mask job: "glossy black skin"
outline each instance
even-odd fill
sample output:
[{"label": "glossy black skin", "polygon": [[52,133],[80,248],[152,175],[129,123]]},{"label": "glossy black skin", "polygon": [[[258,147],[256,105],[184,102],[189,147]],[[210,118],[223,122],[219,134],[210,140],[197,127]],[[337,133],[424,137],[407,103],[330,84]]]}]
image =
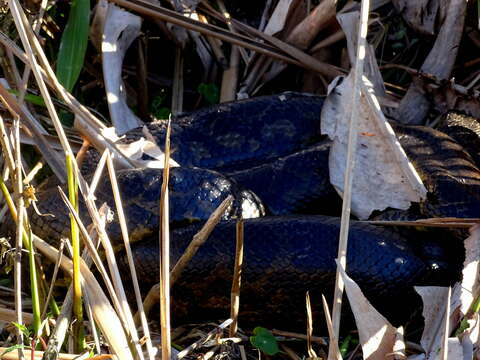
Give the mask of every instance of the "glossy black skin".
[{"label": "glossy black skin", "polygon": [[393,126],[403,148],[419,174],[428,192],[427,200],[421,203],[419,217],[451,217],[472,218],[477,217],[480,212],[480,172],[469,154],[455,140],[441,132],[424,126]]},{"label": "glossy black skin", "polygon": [[[262,215],[264,211],[262,203],[252,192],[245,190],[233,181],[214,171],[195,168],[171,168],[169,182],[170,218],[173,227],[185,226],[198,221],[206,220],[228,195],[232,195],[234,199],[233,205],[224,215],[224,220],[239,216],[242,204],[248,203],[250,207]],[[154,233],[158,234],[159,220],[159,202],[162,183],[162,170],[154,169],[139,169],[135,170],[121,170],[117,172],[117,178],[128,229],[131,241],[136,241]],[[42,214],[51,214],[55,216],[39,216],[31,209],[30,218],[33,232],[42,238],[57,242],[62,237],[69,237],[70,221],[67,207],[62,201],[57,187],[51,187],[39,193],[38,208]],[[96,203],[98,207],[105,202],[115,212],[115,204],[108,175],[99,184],[95,194],[97,198]],[[107,227],[110,239],[114,245],[123,243],[119,224],[116,220]],[[14,235],[14,224],[10,218],[1,225],[1,233]],[[81,202],[80,213],[85,220],[85,226],[90,223],[87,209]]]},{"label": "glossy black skin", "polygon": [[[183,166],[201,166],[219,169],[229,174],[247,188],[254,188],[258,196],[263,199],[270,214],[298,213],[319,211],[307,207],[310,200],[315,203],[334,190],[329,186],[325,148],[313,148],[321,139],[319,133],[322,98],[295,94],[285,95],[269,97],[220,105],[176,119],[172,130],[173,158]],[[247,258],[251,259],[245,271],[242,310],[253,317],[273,316],[282,321],[303,317],[304,291],[312,288],[315,293],[330,290],[338,237],[338,221],[319,217],[296,217],[290,219],[267,217],[246,223]],[[444,250],[440,246],[431,254],[425,247],[408,245],[403,251],[401,257],[409,260],[399,268],[397,246],[390,243],[399,237],[388,229],[369,227],[364,231],[354,224],[351,233],[353,238],[349,252],[352,263],[349,268],[354,279],[360,283],[380,306],[400,300],[409,304],[412,285],[431,280],[435,285],[449,284],[452,278],[431,270],[433,264],[440,264],[440,269],[454,268],[453,278],[458,274],[459,257],[436,256]],[[421,127],[396,127],[400,141],[426,185],[429,195],[428,200],[419,205],[416,217],[447,216],[478,217],[480,173],[472,160],[456,142],[441,132]],[[177,286],[177,314],[202,315],[213,314],[215,309],[207,309],[218,304],[222,317],[226,317],[234,244],[232,223],[219,226],[207,244],[195,258]],[[158,268],[156,240],[137,244],[136,253],[144,286],[157,280],[154,271]],[[151,181],[148,176],[139,175],[137,180],[126,178],[126,193],[132,195],[133,210],[140,204],[155,206],[159,193],[145,191],[142,181]],[[132,209],[131,228],[148,240],[149,234],[158,232],[158,223],[155,211],[138,216]],[[174,233],[172,237],[172,264],[196,230],[189,227]],[[184,199],[180,202],[188,207],[181,209],[172,205],[172,211],[179,211],[179,223],[207,217],[219,202],[208,206],[209,197],[206,193],[207,207],[193,205],[204,210],[203,216],[187,214],[191,205]],[[161,147],[164,142],[164,127],[160,122],[147,126]],[[44,219],[36,218],[38,231],[46,227]],[[413,231],[404,236],[415,243],[417,237]],[[68,219],[63,212],[64,220],[61,229],[68,229]],[[60,202],[52,200],[51,209],[58,210]],[[312,178],[306,177],[317,164],[318,169]],[[137,129],[126,137],[135,138],[140,133]],[[266,293],[263,289],[273,283],[275,287]],[[190,191],[198,182],[187,182]],[[293,159],[297,159],[288,166],[283,166]]]},{"label": "glossy black skin", "polygon": [[[305,216],[268,217],[244,221],[244,264],[242,270],[240,318],[243,325],[291,326],[302,325],[305,321],[305,292],[310,291],[315,311],[321,311],[321,294],[330,297],[335,277],[338,238],[340,222],[338,217]],[[418,305],[413,290],[413,285],[427,284],[448,285],[452,282],[449,265],[443,264],[433,267],[420,258],[411,243],[421,240],[421,235],[407,239],[390,229],[353,221],[351,225],[348,249],[347,271],[379,309],[394,322],[404,320],[412,306]],[[219,224],[180,276],[173,289],[172,308],[173,318],[175,322],[220,319],[229,317],[230,294],[235,252],[235,221],[228,221]],[[159,250],[157,239],[135,244],[133,250],[138,272],[145,292],[158,281]],[[171,261],[173,265],[198,230],[198,225],[171,231]],[[120,263],[127,263],[125,257],[120,257]]]},{"label": "glossy black skin", "polygon": [[[319,124],[323,98],[295,93],[285,93],[280,95],[261,97],[240,101],[216,105],[177,117],[172,124],[171,138],[172,156],[181,166],[194,166],[228,172],[249,168],[301,150],[321,140]],[[154,122],[146,126],[163,151],[166,130],[164,122]],[[142,135],[142,128],[127,133],[127,139],[135,140]]]},{"label": "glossy black skin", "polygon": [[472,157],[478,168],[480,165],[480,122],[475,118],[456,113],[448,113],[438,130],[447,134],[460,144]]},{"label": "glossy black skin", "polygon": [[323,143],[312,146],[288,156],[279,158],[274,161],[244,170],[229,173],[228,176],[254,192],[263,200],[268,214],[273,215],[300,214],[310,214],[339,215],[341,208],[341,199],[330,183],[328,168],[328,160],[330,145],[327,141]]}]

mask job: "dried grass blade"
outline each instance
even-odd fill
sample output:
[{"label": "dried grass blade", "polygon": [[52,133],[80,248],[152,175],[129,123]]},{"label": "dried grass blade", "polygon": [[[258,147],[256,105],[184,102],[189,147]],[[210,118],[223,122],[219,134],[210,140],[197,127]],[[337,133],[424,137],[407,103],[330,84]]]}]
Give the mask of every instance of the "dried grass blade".
[{"label": "dried grass blade", "polygon": [[[341,220],[338,254],[338,260],[333,304],[332,321],[335,338],[338,338],[339,333],[341,308],[344,284],[339,271],[346,270],[346,261],[350,214],[351,206],[352,177],[357,139],[357,113],[352,111],[350,119],[345,176]],[[362,82],[363,68],[366,50],[366,39],[368,28],[368,21],[370,2],[369,0],[362,0],[358,34],[356,60],[354,70],[352,107],[355,108],[359,101]],[[334,349],[329,350],[328,360],[333,360],[336,358]]]},{"label": "dried grass blade", "polygon": [[[24,232],[24,206],[23,189],[21,163],[21,156],[19,136],[19,119],[15,118],[15,134],[17,135],[15,147],[15,177],[16,179],[15,188],[17,199],[18,222],[16,231],[14,277],[15,301],[15,307],[18,324],[23,324],[22,309],[22,297],[21,293],[22,283],[22,278],[21,274],[22,268],[22,244]],[[33,312],[33,323],[37,331],[39,330],[40,316],[39,312]],[[17,341],[18,345],[22,345],[24,340],[23,338],[23,334],[20,328],[17,328]],[[20,359],[24,358],[23,346],[19,346],[18,351],[18,355]],[[32,288],[32,304],[38,303],[38,297],[34,297],[35,289]],[[34,306],[35,311],[36,306]]]},{"label": "dried grass blade", "polygon": [[[150,359],[154,360],[154,351],[150,336],[150,333],[147,320],[143,308],[142,300],[132,253],[131,249],[126,220],[124,212],[120,193],[112,159],[108,150],[106,150],[106,162],[113,193],[118,218],[121,229],[125,249],[127,256],[130,271],[136,300],[139,311],[143,329],[146,337],[146,341],[147,349]],[[132,331],[132,337],[137,347],[137,351],[143,355],[136,331]]]},{"label": "dried grass blade", "polygon": [[160,200],[160,247],[161,251],[160,256],[160,307],[161,311],[160,316],[162,353],[162,360],[171,360],[171,345],[170,322],[170,271],[169,258],[170,254],[169,247],[169,193],[168,186],[169,182],[170,156],[170,147],[171,119],[168,123],[165,141],[165,151],[163,177]]},{"label": "dried grass blade", "polygon": [[[117,315],[111,306],[101,287],[88,267],[85,263],[81,262],[82,285],[84,292],[89,294],[93,305],[94,317],[111,349],[120,359],[133,360],[125,334],[122,330],[122,325]],[[48,258],[53,261],[58,257],[58,251],[37,236],[33,235],[33,241],[36,248],[44,254]],[[67,272],[71,277],[73,264],[70,260],[63,257],[61,264],[62,269]]]},{"label": "dried grass blade", "polygon": [[38,126],[36,121],[29,112],[18,104],[16,100],[0,82],[0,95],[4,104],[8,106],[9,110],[14,112],[13,117],[20,115],[22,120],[33,134],[36,145],[43,156],[54,172],[61,181],[66,181],[66,172],[58,155],[53,149],[49,141],[48,142],[43,133],[44,129],[39,127]]},{"label": "dried grass blade", "polygon": [[175,265],[171,272],[170,277],[170,282],[172,286],[179,277],[181,273],[188,263],[191,260],[198,250],[205,242],[215,227],[220,221],[222,216],[225,212],[231,205],[233,201],[233,196],[229,195],[218,207],[210,216],[208,220],[197,234],[195,234],[192,240],[184,252]]},{"label": "dried grass blade", "polygon": [[448,343],[449,335],[451,330],[449,325],[450,323],[450,312],[451,296],[452,290],[450,286],[448,289],[447,295],[447,299],[445,308],[444,313],[444,330],[442,342],[443,342],[443,346],[441,347],[440,356],[440,360],[447,360],[448,350]]},{"label": "dried grass blade", "polygon": [[239,219],[236,224],[236,242],[235,257],[234,270],[232,282],[231,295],[231,308],[230,317],[233,321],[231,326],[229,330],[229,336],[232,337],[236,336],[236,334],[238,327],[238,316],[240,301],[240,297],[241,277],[243,261],[244,232],[244,223],[242,219]]},{"label": "dried grass blade", "polygon": [[[81,232],[87,248],[105,283],[110,296],[111,296],[116,310],[122,323],[126,331],[129,329],[124,311],[124,307],[122,306],[118,296],[100,257],[86,228],[80,218],[78,213],[68,199],[61,188],[58,188],[63,201],[67,206],[70,212],[74,217]],[[107,258],[111,261],[110,257],[112,256],[113,250],[109,241],[101,238],[106,235],[104,233],[104,227],[99,231],[102,224],[96,224],[95,226],[99,234],[102,243],[105,249]],[[118,269],[116,269],[116,270],[118,274]]]},{"label": "dried grass blade", "polygon": [[[55,360],[61,348],[64,341],[65,335],[68,329],[70,321],[73,303],[73,284],[71,283],[63,302],[61,312],[56,321],[56,325],[51,335],[50,335],[44,359],[47,360]],[[82,255],[82,258],[86,265],[89,269],[93,263],[93,259],[90,255],[88,248],[84,248]],[[104,205],[99,209],[101,225],[105,226],[108,210],[108,206]],[[92,239],[92,242],[95,247],[99,244],[98,234],[92,225],[90,227],[89,234]],[[59,259],[59,264],[62,262]]]},{"label": "dried grass blade", "polygon": [[324,295],[322,293],[322,302],[328,331],[330,343],[329,344],[329,354],[332,353],[335,360],[342,360],[342,356],[340,352],[338,343],[338,339],[335,333],[332,322],[330,313],[327,302]]},{"label": "dried grass blade", "polygon": [[230,325],[233,321],[232,319],[227,319],[217,327],[208,333],[203,337],[192,344],[177,354],[177,359],[180,360],[186,356],[192,351],[198,348],[204,343],[209,340]]},{"label": "dried grass blade", "polygon": [[[7,134],[5,125],[3,117],[0,114],[0,141],[2,148],[3,153],[3,157],[8,168],[10,172],[10,174],[14,174],[15,172],[15,168],[14,159],[12,153],[12,148],[11,148],[9,139]],[[1,101],[4,101],[3,97]]]},{"label": "dried grass blade", "polygon": [[184,58],[183,49],[179,46],[177,46],[175,52],[175,59],[174,72],[172,94],[172,105],[171,110],[173,115],[180,114],[183,110],[184,77]]},{"label": "dried grass blade", "polygon": [[112,2],[129,9],[154,18],[160,19],[203,34],[207,35],[256,51],[283,61],[301,66],[301,63],[290,57],[285,55],[274,47],[252,39],[248,37],[231,32],[222,28],[207,24],[191,19],[185,17],[175,12],[162,7],[151,4],[141,0],[109,0]]},{"label": "dried grass blade", "polygon": [[[0,355],[3,360],[18,360],[19,358],[12,352],[6,352],[9,348],[0,347]],[[44,356],[45,352],[36,350],[34,351],[28,350],[24,350],[25,354],[27,358],[33,360],[40,359]],[[74,354],[58,353],[58,360],[70,360],[79,359],[79,354]],[[118,359],[116,356],[110,355],[114,360]]]},{"label": "dried grass blade", "polygon": [[[29,62],[29,64],[32,70],[38,85],[39,89],[44,100],[48,111],[63,148],[66,154],[73,154],[70,148],[69,144],[55,108],[40,71],[40,67],[34,54],[32,48],[29,37],[29,33],[26,29],[27,27],[31,30],[26,16],[17,0],[9,0],[9,7],[12,14],[19,34],[26,52]],[[35,36],[30,33],[30,35]]]},{"label": "dried grass blade", "polygon": [[306,295],[306,300],[307,322],[307,352],[310,358],[315,358],[319,357],[317,355],[313,349],[312,344],[312,340],[311,340],[313,333],[313,321],[311,303],[309,293],[307,290]]},{"label": "dried grass blade", "polygon": [[[199,232],[194,235],[192,240],[186,249],[173,268],[170,273],[170,287],[174,284],[181,275],[182,272],[196,253],[200,247],[204,244],[215,227],[220,221],[222,216],[231,205],[233,201],[233,196],[229,195],[210,216]],[[160,284],[155,284],[148,293],[143,303],[143,307],[146,314],[148,314],[153,306],[159,301]],[[136,324],[138,324],[140,315],[138,312],[134,318]]]}]

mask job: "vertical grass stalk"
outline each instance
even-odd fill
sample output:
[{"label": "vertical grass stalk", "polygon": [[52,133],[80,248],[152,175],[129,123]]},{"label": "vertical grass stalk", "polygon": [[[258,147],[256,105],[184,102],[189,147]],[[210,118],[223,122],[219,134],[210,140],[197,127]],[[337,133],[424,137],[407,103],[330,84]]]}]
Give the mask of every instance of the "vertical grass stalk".
[{"label": "vertical grass stalk", "polygon": [[[38,281],[37,273],[35,264],[35,260],[31,238],[27,233],[27,231],[23,227],[22,236],[22,241],[23,245],[27,250],[29,254],[29,260],[30,276],[32,292],[31,297],[32,297],[33,323],[33,327],[36,335],[41,328],[40,309],[39,298],[39,294],[37,285]],[[7,204],[12,217],[18,225],[18,215],[17,210],[8,190],[8,189],[0,176],[0,188]]]},{"label": "vertical grass stalk", "polygon": [[169,176],[170,148],[171,121],[169,119],[165,141],[164,160],[163,181],[161,190],[160,209],[160,297],[160,307],[161,311],[160,316],[162,353],[162,360],[170,360],[171,356],[170,312],[170,276],[169,253],[169,190],[168,192]]},{"label": "vertical grass stalk", "polygon": [[[82,299],[82,294],[80,278],[80,240],[78,227],[74,217],[70,213],[71,229],[71,238],[73,250],[73,310],[76,321],[74,326],[75,350],[79,352],[83,351],[84,337],[82,324],[83,322]],[[72,163],[73,159],[72,155],[68,153],[66,157],[68,187],[69,199],[70,203],[74,206],[76,211],[78,212],[78,184],[76,180],[74,167]]]},{"label": "vertical grass stalk", "polygon": [[231,312],[230,317],[233,321],[229,331],[229,336],[232,337],[236,336],[237,331],[238,327],[238,316],[240,300],[241,275],[242,271],[243,261],[244,235],[244,224],[243,219],[239,219],[236,224],[236,247],[235,256],[234,271],[231,290]]}]

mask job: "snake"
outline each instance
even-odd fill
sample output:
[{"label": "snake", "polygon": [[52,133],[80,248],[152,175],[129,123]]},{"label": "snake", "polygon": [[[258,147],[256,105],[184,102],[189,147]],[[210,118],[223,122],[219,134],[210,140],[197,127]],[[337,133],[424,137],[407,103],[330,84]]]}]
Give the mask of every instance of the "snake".
[{"label": "snake", "polygon": [[[173,288],[173,320],[201,318],[209,320],[228,317],[235,248],[235,226],[239,218],[244,219],[245,237],[240,310],[242,318],[257,324],[260,320],[275,325],[304,321],[304,295],[309,290],[318,305],[321,294],[330,294],[335,278],[341,199],[329,182],[328,161],[330,142],[320,131],[320,114],[325,98],[307,94],[285,93],[221,104],[178,116],[173,121],[171,131],[172,157],[181,166],[171,169],[170,189],[171,229],[171,262],[175,263],[195,234],[220,203],[230,194],[234,201],[205,243],[184,270]],[[401,320],[402,311],[395,304],[419,306],[413,290],[414,285],[450,285],[460,277],[463,244],[445,232],[427,236],[425,231],[404,231],[351,220],[346,271],[376,306],[391,318]],[[428,193],[427,199],[403,213],[415,217],[477,217],[480,209],[480,172],[473,158],[461,144],[445,133],[428,127],[392,124],[400,143],[423,181]],[[118,180],[129,229],[134,243],[132,247],[137,269],[145,291],[158,281],[158,205],[162,180],[161,171],[154,169],[118,170]],[[68,234],[69,217],[56,188],[46,188],[39,196],[38,207],[42,213],[53,214],[55,218],[31,213],[32,230],[45,239],[57,239]],[[156,121],[127,133],[123,141],[131,142],[148,132],[163,151],[167,127],[167,121]],[[98,203],[105,202],[114,207],[109,181],[106,177],[96,192]],[[121,242],[119,226],[115,221],[108,229],[112,242]],[[0,229],[4,233],[13,227],[6,221]],[[118,263],[127,263],[121,251]]]}]

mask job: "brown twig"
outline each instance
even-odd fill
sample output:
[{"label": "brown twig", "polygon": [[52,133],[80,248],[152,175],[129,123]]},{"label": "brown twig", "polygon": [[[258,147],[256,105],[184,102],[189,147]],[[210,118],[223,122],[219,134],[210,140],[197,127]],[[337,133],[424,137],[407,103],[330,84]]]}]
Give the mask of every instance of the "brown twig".
[{"label": "brown twig", "polygon": [[[276,329],[274,329],[270,332],[275,335],[300,339],[307,340],[307,335],[293,332],[284,331]],[[327,342],[321,337],[311,336],[311,340],[312,342],[316,342],[322,345],[327,345]]]},{"label": "brown twig", "polygon": [[172,114],[175,115],[180,114],[183,110],[184,81],[184,58],[183,49],[179,46],[177,46],[175,52],[175,62],[173,82],[172,93],[172,107],[171,105]]},{"label": "brown twig", "polygon": [[[182,272],[201,246],[205,243],[211,233],[220,220],[222,216],[233,201],[233,197],[230,195],[222,202],[216,210],[212,213],[207,221],[198,233],[196,233],[185,251],[175,265],[170,274],[170,285],[172,286],[180,276]],[[159,301],[160,284],[156,283],[149,291],[143,303],[143,307],[146,314],[148,314],[153,306]],[[134,318],[136,324],[139,324],[139,314],[138,311]]]},{"label": "brown twig", "polygon": [[211,215],[199,232],[194,235],[192,240],[185,251],[179,259],[175,265],[171,272],[170,278],[171,286],[175,283],[180,276],[182,272],[201,246],[204,244],[215,227],[218,224],[226,210],[230,207],[233,201],[233,198],[230,194],[218,207]]},{"label": "brown twig", "polygon": [[312,340],[311,340],[313,333],[313,322],[311,304],[309,293],[307,290],[306,297],[306,301],[307,323],[307,352],[310,358],[317,358],[317,355],[313,349],[312,344]]},{"label": "brown twig", "polygon": [[169,190],[168,186],[169,182],[170,158],[170,146],[171,120],[169,120],[165,140],[165,145],[164,166],[160,202],[160,237],[160,277],[160,319],[161,333],[162,355],[162,360],[170,360],[171,354],[170,303],[170,261],[169,212]]},{"label": "brown twig", "polygon": [[240,301],[241,273],[242,275],[243,257],[244,233],[244,223],[242,219],[239,219],[236,224],[236,241],[235,260],[234,269],[231,292],[231,308],[230,317],[233,321],[229,333],[229,337],[235,337],[238,327],[238,316]]},{"label": "brown twig", "polygon": [[186,356],[191,352],[198,348],[204,343],[211,339],[214,336],[220,333],[232,323],[232,319],[227,319],[222,323],[208,333],[203,337],[186,348],[179,353],[177,355],[177,359],[180,360]]}]

